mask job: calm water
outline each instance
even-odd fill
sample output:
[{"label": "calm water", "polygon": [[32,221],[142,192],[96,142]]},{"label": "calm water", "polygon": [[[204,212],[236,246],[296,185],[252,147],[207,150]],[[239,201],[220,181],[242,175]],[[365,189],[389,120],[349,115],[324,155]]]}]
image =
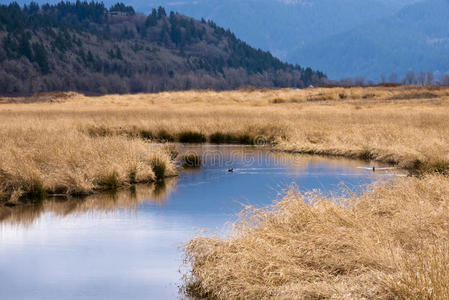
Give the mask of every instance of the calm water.
[{"label": "calm water", "polygon": [[[167,181],[165,186],[139,186],[134,190],[121,191],[115,194],[101,194],[82,199],[63,200],[59,199],[49,199],[38,205],[22,208],[4,219],[0,224],[0,299],[170,299],[183,298],[178,293],[180,278],[179,267],[182,263],[181,245],[204,227],[224,234],[227,230],[226,222],[234,220],[234,214],[242,208],[242,203],[263,206],[270,204],[286,186],[294,183],[303,191],[319,189],[326,193],[340,193],[344,185],[356,191],[362,186],[377,180],[387,180],[394,175],[383,169],[374,173],[368,169],[371,165],[363,162],[308,156],[277,154],[251,147],[215,146],[192,147],[184,146],[182,152],[195,152],[203,155],[204,166],[199,170],[187,170],[178,177]],[[227,170],[231,168],[235,169],[232,173]]]}]

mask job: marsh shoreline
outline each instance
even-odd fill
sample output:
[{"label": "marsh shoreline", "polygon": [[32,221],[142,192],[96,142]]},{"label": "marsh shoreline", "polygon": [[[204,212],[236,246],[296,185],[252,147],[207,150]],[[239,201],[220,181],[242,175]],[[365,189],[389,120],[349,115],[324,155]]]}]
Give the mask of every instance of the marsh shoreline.
[{"label": "marsh shoreline", "polygon": [[[250,90],[219,92],[207,91],[170,92],[157,94],[115,95],[88,97],[74,93],[39,103],[4,103],[0,107],[0,197],[8,197],[13,202],[36,188],[54,193],[89,193],[101,186],[129,186],[131,182],[154,181],[163,170],[153,170],[152,162],[163,160],[170,175],[175,172],[169,148],[149,151],[147,141],[174,142],[206,142],[272,145],[275,151],[290,153],[305,153],[391,163],[419,177],[398,178],[387,190],[374,186],[372,193],[347,199],[353,206],[342,208],[317,198],[310,199],[294,191],[273,210],[250,212],[240,220],[245,225],[223,240],[200,238],[191,241],[185,255],[194,267],[188,285],[193,294],[221,298],[269,298],[298,296],[323,298],[342,297],[349,292],[353,297],[408,298],[418,294],[422,298],[447,298],[447,283],[438,280],[446,276],[441,266],[449,266],[448,247],[444,241],[449,239],[447,227],[449,172],[449,88],[403,87],[386,87],[320,88],[301,90]],[[305,257],[292,263],[291,249],[313,253],[326,248],[315,261]],[[308,233],[300,230],[293,237],[282,239],[291,234],[287,228],[317,228],[305,246],[298,237]],[[276,250],[284,260],[264,260],[250,255],[258,252],[263,259],[269,256],[267,245]],[[261,244],[251,249],[251,243],[235,237],[260,237]],[[345,265],[335,264],[344,257],[356,257],[359,261],[344,261]],[[325,239],[334,249],[318,244]],[[318,203],[310,207],[301,206],[302,202]],[[296,214],[296,221],[283,217]],[[366,253],[379,253],[373,259]],[[255,272],[247,271],[251,264]],[[311,214],[297,215],[301,211]],[[229,254],[242,253],[241,257]],[[414,266],[406,263],[413,260]]]}]

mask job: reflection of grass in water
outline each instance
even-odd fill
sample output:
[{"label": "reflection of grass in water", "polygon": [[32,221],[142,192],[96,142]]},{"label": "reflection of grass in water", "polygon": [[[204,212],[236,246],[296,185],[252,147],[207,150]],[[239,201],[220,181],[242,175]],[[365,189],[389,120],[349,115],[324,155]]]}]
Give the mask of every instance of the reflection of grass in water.
[{"label": "reflection of grass in water", "polygon": [[104,212],[113,211],[119,208],[125,209],[134,210],[142,203],[154,203],[160,206],[163,206],[167,197],[176,184],[177,178],[171,178],[152,184],[141,184],[133,186],[128,189],[124,189],[112,190],[83,197],[56,197],[48,198],[32,204],[19,205],[15,207],[0,207],[0,221],[7,223],[30,225],[45,212],[52,212],[59,216],[64,216],[83,213],[91,211],[99,211]]},{"label": "reflection of grass in water", "polygon": [[181,160],[182,166],[185,168],[200,168],[202,164],[202,159],[200,155],[194,154],[193,154],[182,155]]}]

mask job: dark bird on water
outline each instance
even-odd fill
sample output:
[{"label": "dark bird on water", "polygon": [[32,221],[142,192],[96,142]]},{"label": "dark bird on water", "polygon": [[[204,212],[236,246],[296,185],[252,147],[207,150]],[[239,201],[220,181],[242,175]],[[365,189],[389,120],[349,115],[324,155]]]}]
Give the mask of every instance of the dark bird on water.
[{"label": "dark bird on water", "polygon": [[375,170],[375,166],[374,165],[372,169],[373,171],[374,173],[376,169]]},{"label": "dark bird on water", "polygon": [[232,168],[227,170],[229,171],[227,172],[233,172],[234,169]]}]

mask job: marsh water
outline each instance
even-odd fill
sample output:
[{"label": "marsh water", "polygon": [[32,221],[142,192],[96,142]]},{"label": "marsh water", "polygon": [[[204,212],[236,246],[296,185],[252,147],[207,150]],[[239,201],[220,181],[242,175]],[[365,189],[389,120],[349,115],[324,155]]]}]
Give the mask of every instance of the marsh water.
[{"label": "marsh water", "polygon": [[80,199],[51,198],[35,204],[14,209],[2,218],[0,225],[0,299],[172,299],[183,298],[178,288],[181,283],[182,244],[206,228],[224,236],[230,227],[229,222],[235,221],[235,214],[246,204],[262,207],[270,204],[281,196],[286,187],[293,184],[302,191],[320,190],[326,195],[345,193],[349,189],[357,193],[369,183],[380,180],[389,180],[397,175],[388,169],[372,171],[372,164],[359,161],[274,153],[262,148],[235,146],[179,146],[181,153],[196,153],[202,156],[203,164],[201,168],[183,170],[178,177],[170,179],[161,185],[141,185],[114,193],[103,193]]}]

